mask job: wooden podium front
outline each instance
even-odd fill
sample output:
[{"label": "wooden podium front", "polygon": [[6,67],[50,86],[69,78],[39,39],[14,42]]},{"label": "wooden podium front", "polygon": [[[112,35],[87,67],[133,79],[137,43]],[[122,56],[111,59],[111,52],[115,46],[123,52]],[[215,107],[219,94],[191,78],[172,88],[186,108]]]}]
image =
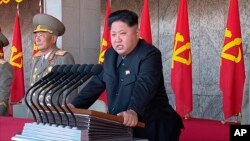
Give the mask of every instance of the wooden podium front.
[{"label": "wooden podium front", "polygon": [[[12,140],[17,141],[45,141],[43,140],[50,141],[87,141],[92,140],[97,141],[101,140],[102,141],[129,141],[136,140],[133,137],[133,133],[132,128],[123,125],[123,118],[113,115],[95,111],[83,109],[71,108],[73,114],[67,111],[66,107],[62,108],[67,112],[65,114],[62,110],[58,112],[60,115],[54,110],[51,112],[44,107],[43,107],[46,111],[46,115],[40,108],[39,110],[41,114],[42,119],[37,118],[37,122],[31,123],[26,123],[21,134],[18,134],[13,137],[12,136]],[[144,123],[138,122],[137,126],[142,128],[145,126]],[[39,117],[37,114],[40,113],[36,112],[37,117]],[[53,115],[54,117],[55,120],[53,120]],[[61,119],[59,118],[61,114]]]}]

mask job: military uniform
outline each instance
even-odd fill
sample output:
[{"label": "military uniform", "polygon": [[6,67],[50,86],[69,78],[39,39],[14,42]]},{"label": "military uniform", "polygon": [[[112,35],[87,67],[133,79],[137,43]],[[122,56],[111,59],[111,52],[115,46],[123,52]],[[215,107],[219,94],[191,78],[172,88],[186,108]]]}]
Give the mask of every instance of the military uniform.
[{"label": "military uniform", "polygon": [[7,111],[8,103],[10,95],[10,89],[13,76],[13,73],[11,65],[6,61],[1,59],[0,60],[0,115],[6,115]]},{"label": "military uniform", "polygon": [[[0,59],[0,116],[8,114],[7,113],[8,109],[8,104],[10,95],[11,81],[12,83],[13,73],[12,68],[10,64],[6,61],[4,59]],[[8,45],[9,43],[6,37],[0,32],[0,48],[1,48]]]},{"label": "military uniform", "polygon": [[[68,52],[64,50],[61,50],[56,47],[53,47],[53,49],[50,53],[48,57],[49,58],[47,58],[43,60],[43,56],[41,52],[37,52],[34,56],[32,63],[32,71],[31,82],[31,86],[37,81],[50,72],[51,72],[52,68],[54,65],[63,64],[74,64],[74,59],[72,55]],[[48,97],[45,99],[48,101],[50,96],[49,94]],[[40,99],[42,99],[44,97],[41,95]]]},{"label": "military uniform", "polygon": [[[57,48],[55,44],[53,47],[47,47],[52,49],[45,54],[44,52],[40,51],[35,54],[32,61],[32,68],[31,85],[32,85],[41,78],[49,73],[54,65],[67,64],[75,64],[73,56],[68,52],[64,50]],[[63,23],[54,17],[50,15],[46,14],[38,14],[34,16],[33,20],[33,24],[35,28],[33,32],[35,33],[40,32],[47,32],[55,36],[59,36],[63,35],[65,31],[65,27]],[[49,102],[50,97],[49,93],[46,98],[46,101]],[[39,96],[39,98],[40,102],[43,98],[43,94],[42,93],[40,98]],[[77,91],[73,92],[77,94]]]}]

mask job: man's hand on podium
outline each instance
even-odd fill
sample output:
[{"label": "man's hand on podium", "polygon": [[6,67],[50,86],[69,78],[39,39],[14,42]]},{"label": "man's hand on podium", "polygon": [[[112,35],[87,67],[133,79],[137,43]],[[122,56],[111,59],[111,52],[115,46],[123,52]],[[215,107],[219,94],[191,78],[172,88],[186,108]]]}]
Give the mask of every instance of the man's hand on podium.
[{"label": "man's hand on podium", "polygon": [[138,118],[137,113],[133,110],[129,109],[129,110],[118,113],[117,116],[122,116],[123,118],[123,123],[125,126],[134,127],[136,126],[138,122]]}]

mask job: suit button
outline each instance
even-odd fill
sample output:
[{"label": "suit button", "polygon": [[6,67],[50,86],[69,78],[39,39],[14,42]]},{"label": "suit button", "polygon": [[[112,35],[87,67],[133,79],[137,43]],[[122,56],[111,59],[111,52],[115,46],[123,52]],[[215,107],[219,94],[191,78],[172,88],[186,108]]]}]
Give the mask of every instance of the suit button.
[{"label": "suit button", "polygon": [[125,81],[123,80],[125,79],[121,79],[121,82]]}]

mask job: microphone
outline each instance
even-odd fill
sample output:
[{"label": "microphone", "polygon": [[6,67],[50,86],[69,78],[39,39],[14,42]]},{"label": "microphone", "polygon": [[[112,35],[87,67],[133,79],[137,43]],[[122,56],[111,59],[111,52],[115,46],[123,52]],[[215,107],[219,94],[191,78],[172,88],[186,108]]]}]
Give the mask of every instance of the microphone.
[{"label": "microphone", "polygon": [[93,64],[89,64],[91,65],[87,65],[85,68],[83,73],[82,73],[70,82],[67,86],[68,88],[75,84],[76,83],[84,76],[90,73],[92,69],[94,66]]},{"label": "microphone", "polygon": [[[76,72],[68,78],[62,83],[61,83],[59,87],[53,91],[54,93],[51,94],[51,98],[50,101],[51,105],[59,116],[59,117],[61,120],[62,118],[60,118],[61,117],[59,110],[55,109],[57,108],[55,107],[53,102],[52,102],[54,94],[56,92],[62,88],[68,83],[80,74],[84,72],[84,70],[87,65],[85,64],[81,65],[80,64]],[[53,123],[57,123],[55,122],[55,118],[54,114],[50,108],[51,107],[47,107],[50,111],[53,119]],[[64,93],[63,92],[62,90],[61,93],[58,94]],[[66,117],[67,119],[69,118],[67,117]],[[72,70],[73,72],[73,67]]]},{"label": "microphone", "polygon": [[54,96],[56,91],[54,91],[51,95],[51,97],[50,102],[52,106],[56,111],[59,116],[60,120],[60,124],[62,124],[62,117],[59,111],[59,110],[63,111],[64,115],[67,115],[65,116],[68,122],[69,120],[69,118],[65,111],[61,106],[60,108],[60,101],[59,103],[60,96],[61,94],[71,86],[72,86],[71,84],[76,78],[81,77],[85,75],[90,72],[90,71],[93,66],[94,65],[82,65],[85,66],[83,71],[83,67],[81,70],[78,71],[81,71],[79,76],[79,73],[78,76],[75,78],[72,77],[71,79],[68,79],[67,83],[70,83],[66,85],[58,92],[59,94],[57,98],[57,106],[61,109],[57,109],[57,108],[52,101],[52,100]]},{"label": "microphone", "polygon": [[36,117],[34,112],[28,102],[28,95],[31,89],[32,89],[47,79],[51,78],[52,77],[53,77],[58,74],[58,73],[61,69],[61,66],[59,65],[55,65],[52,69],[50,73],[47,74],[47,75],[40,79],[27,90],[25,96],[24,101],[25,99],[25,103],[30,110],[35,121],[36,121]]},{"label": "microphone", "polygon": [[[94,75],[98,75],[103,69],[102,65],[98,64],[94,65],[96,66],[93,66],[89,73],[83,77],[79,77],[80,79],[79,78],[76,82],[75,80],[76,84],[75,83],[73,84],[74,86],[70,88],[70,89],[66,95],[65,98],[64,104],[66,108],[70,113],[73,118],[74,122],[74,126],[76,127],[76,118],[72,111],[67,105],[66,100],[69,95],[71,92],[72,91],[76,88],[81,85],[85,82],[91,77]],[[68,127],[69,125],[69,120],[68,122]]]},{"label": "microphone", "polygon": [[[37,95],[37,100],[36,98],[37,105],[42,111],[43,112],[48,123],[49,123],[49,121],[47,113],[43,107],[42,106],[40,102],[41,101],[40,98],[41,95],[44,90],[49,87],[58,86],[56,85],[60,84],[60,80],[59,82],[58,79],[54,79],[56,78],[52,79],[52,85],[49,84],[49,83],[41,89],[39,91]],[[64,69],[61,75],[60,76],[62,75],[62,77],[55,77],[61,79],[65,77],[66,76],[68,75],[65,75],[69,72],[73,65],[67,65]],[[42,119],[41,121],[44,123]]]},{"label": "microphone", "polygon": [[[65,79],[67,79],[67,78],[72,76],[72,75],[76,74],[77,71],[80,66],[80,64],[75,64],[77,65],[68,65],[71,66],[71,68],[69,72],[68,69],[64,70],[64,74],[65,73],[67,74],[65,75],[57,81],[54,85],[47,89],[44,93],[45,93],[43,98],[42,101],[43,105],[47,108],[52,117],[53,122],[51,123],[55,123],[55,118],[52,111],[49,107],[46,102],[46,98],[48,94],[49,94],[51,90],[57,88],[61,89],[63,85]],[[48,115],[44,115],[46,116],[46,119],[48,119]]]},{"label": "microphone", "polygon": [[35,91],[46,84],[51,84],[51,81],[54,79],[56,79],[62,76],[63,70],[66,66],[67,65],[61,65],[58,69],[57,73],[58,71],[57,75],[53,75],[53,78],[51,75],[50,79],[48,78],[39,85],[37,85],[37,87],[31,92],[30,99],[31,104],[36,110],[40,119],[41,119],[42,122],[43,120],[41,114],[38,108],[38,106],[37,108],[34,102],[33,103],[33,98]]}]

